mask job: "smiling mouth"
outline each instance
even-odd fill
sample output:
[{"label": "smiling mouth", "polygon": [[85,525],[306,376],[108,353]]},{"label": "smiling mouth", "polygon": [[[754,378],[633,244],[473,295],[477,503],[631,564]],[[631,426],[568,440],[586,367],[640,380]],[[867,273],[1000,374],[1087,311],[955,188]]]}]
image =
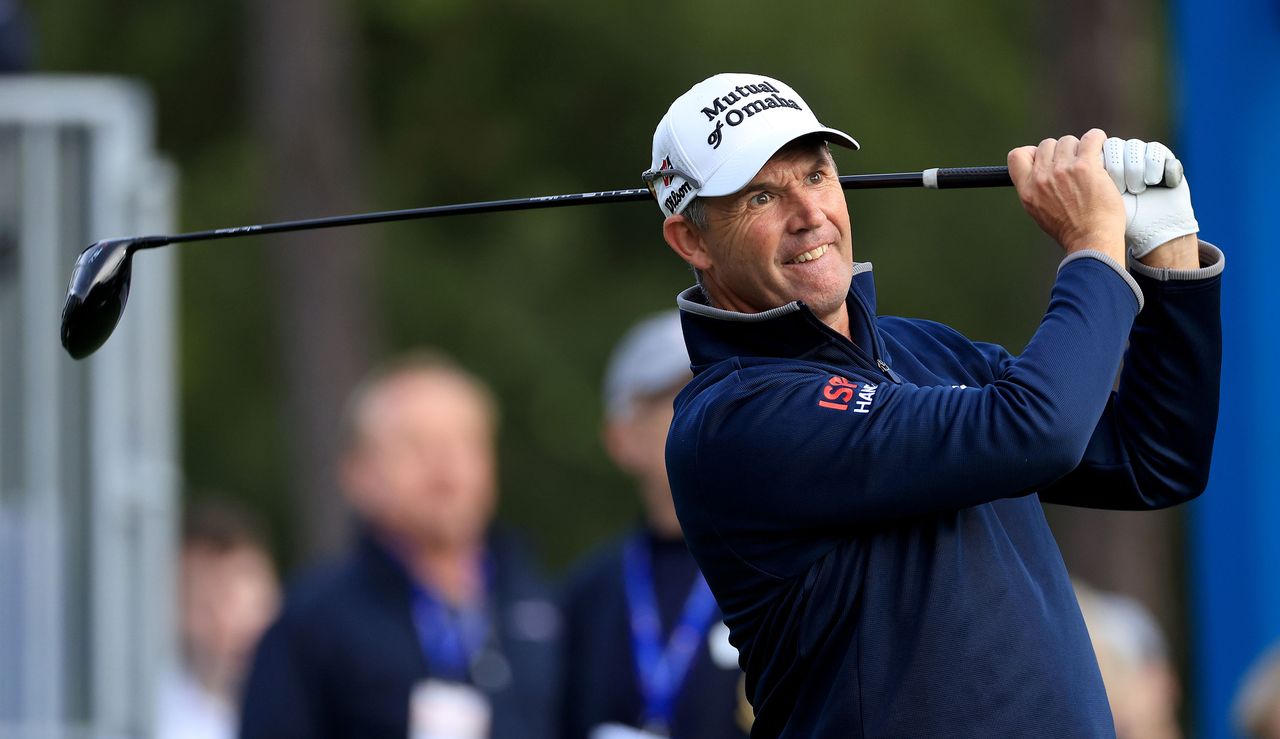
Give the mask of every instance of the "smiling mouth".
[{"label": "smiling mouth", "polygon": [[787,264],[800,264],[818,259],[826,253],[831,248],[831,244],[824,244],[801,254],[794,258],[784,263]]}]

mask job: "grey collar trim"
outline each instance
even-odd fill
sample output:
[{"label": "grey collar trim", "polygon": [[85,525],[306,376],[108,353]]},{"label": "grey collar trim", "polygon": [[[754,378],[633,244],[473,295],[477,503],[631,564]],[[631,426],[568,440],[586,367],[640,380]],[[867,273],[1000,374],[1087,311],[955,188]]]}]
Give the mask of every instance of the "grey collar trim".
[{"label": "grey collar trim", "polygon": [[[763,312],[750,314],[716,308],[707,304],[705,294],[699,285],[693,285],[677,295],[677,305],[680,310],[715,319],[738,322],[762,322],[798,311],[801,305],[796,301]],[[870,262],[858,263],[854,262],[853,276],[873,270]]]},{"label": "grey collar trim", "polygon": [[720,320],[740,322],[764,322],[779,316],[797,312],[800,308],[800,303],[793,302],[759,313],[750,314],[716,308],[710,306],[705,303],[706,298],[700,286],[694,285],[681,292],[677,297],[677,304],[680,310]]}]

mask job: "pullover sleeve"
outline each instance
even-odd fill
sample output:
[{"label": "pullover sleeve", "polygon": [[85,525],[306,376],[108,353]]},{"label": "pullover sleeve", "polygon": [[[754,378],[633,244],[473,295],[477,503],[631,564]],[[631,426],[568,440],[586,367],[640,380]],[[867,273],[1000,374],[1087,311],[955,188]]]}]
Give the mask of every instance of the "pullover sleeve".
[{"label": "pullover sleeve", "polygon": [[325,725],[318,671],[310,661],[308,651],[295,642],[295,634],[283,619],[270,626],[259,642],[243,696],[238,737],[242,739],[270,739],[280,737],[314,737],[318,739],[331,735]]},{"label": "pullover sleeve", "polygon": [[952,510],[1033,492],[1067,475],[1080,465],[1106,407],[1129,333],[1140,308],[1141,292],[1116,263],[1093,251],[1091,257],[1067,259],[1060,268],[1046,314],[1023,354],[1004,362],[994,382],[982,387],[927,387],[910,384],[872,383],[825,374],[806,366],[740,369],[708,394],[673,429],[668,445],[673,484],[687,483],[709,512],[749,522],[754,527],[785,529],[859,526]]},{"label": "pullover sleeve", "polygon": [[1207,484],[1218,411],[1222,344],[1220,313],[1220,278],[1225,259],[1217,247],[1201,241],[1199,270],[1155,269],[1133,261],[1130,266],[1146,297],[1146,307],[1134,323],[1117,391],[1112,394],[1080,464],[1069,475],[1040,492],[1043,501],[1098,508],[1138,510],[1171,506],[1196,497]]}]

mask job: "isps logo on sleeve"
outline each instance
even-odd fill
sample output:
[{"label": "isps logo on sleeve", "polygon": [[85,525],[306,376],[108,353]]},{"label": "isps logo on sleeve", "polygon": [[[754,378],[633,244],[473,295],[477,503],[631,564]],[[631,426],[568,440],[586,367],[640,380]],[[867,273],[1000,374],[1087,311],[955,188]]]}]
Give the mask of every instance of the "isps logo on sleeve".
[{"label": "isps logo on sleeve", "polygon": [[863,414],[869,413],[878,388],[876,384],[864,383],[854,383],[843,377],[833,375],[822,388],[821,397],[818,401],[818,407],[839,411],[850,411]]}]

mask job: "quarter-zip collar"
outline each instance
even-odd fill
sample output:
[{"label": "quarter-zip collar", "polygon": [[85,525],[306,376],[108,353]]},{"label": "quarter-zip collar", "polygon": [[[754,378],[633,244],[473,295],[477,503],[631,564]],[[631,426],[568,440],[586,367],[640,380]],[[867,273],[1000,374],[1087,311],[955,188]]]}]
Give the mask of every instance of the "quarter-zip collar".
[{"label": "quarter-zip collar", "polygon": [[800,300],[764,312],[751,314],[713,308],[698,285],[681,292],[677,299],[680,310],[683,329],[695,374],[721,361],[736,357],[790,358],[841,365],[852,362],[893,382],[902,381],[890,368],[882,339],[875,325],[876,297],[871,263],[856,263],[846,302],[852,342],[826,325]]}]

